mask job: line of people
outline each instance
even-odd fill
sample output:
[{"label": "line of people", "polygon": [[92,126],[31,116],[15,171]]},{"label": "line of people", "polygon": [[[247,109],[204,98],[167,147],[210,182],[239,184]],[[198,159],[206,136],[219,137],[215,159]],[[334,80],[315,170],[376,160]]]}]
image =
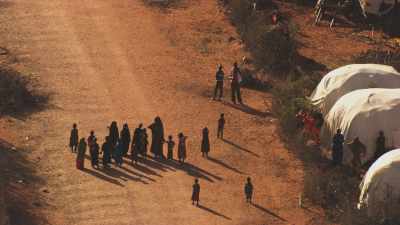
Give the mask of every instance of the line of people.
[{"label": "line of people", "polygon": [[[117,166],[122,166],[123,162],[123,157],[127,157],[130,149],[130,156],[133,165],[138,163],[140,157],[146,159],[148,154],[148,147],[149,143],[147,129],[141,124],[135,129],[132,136],[127,123],[123,124],[123,128],[120,133],[116,122],[114,120],[109,127],[109,133],[101,147],[99,145],[94,131],[91,131],[88,138],[79,138],[79,134],[77,124],[73,124],[73,127],[70,133],[70,137],[69,144],[71,151],[77,153],[76,166],[79,169],[83,169],[87,149],[89,149],[92,168],[99,168],[99,156],[102,155],[102,161],[103,167],[107,168],[113,158]],[[147,126],[151,131],[151,143],[150,150],[155,159],[164,160],[174,160],[174,149],[176,145],[172,135],[168,135],[168,140],[164,140],[164,127],[160,117],[156,117],[151,125]],[[178,160],[181,164],[185,163],[187,156],[186,142],[187,138],[182,132],[178,134],[177,153]],[[202,131],[201,151],[203,157],[208,157],[210,150],[209,130],[206,126]],[[217,138],[223,138],[223,132],[225,124],[224,114],[222,113],[218,121]],[[167,156],[165,157],[163,150],[163,144],[167,144]]]},{"label": "line of people", "polygon": [[[127,123],[125,123],[120,133],[119,133],[116,121],[113,121],[109,127],[109,135],[105,137],[105,141],[100,149],[94,131],[90,131],[90,134],[87,139],[83,138],[79,138],[79,132],[76,124],[74,122],[70,135],[69,146],[72,153],[77,153],[76,164],[77,169],[83,170],[87,147],[89,150],[92,168],[99,169],[99,155],[103,154],[102,163],[104,168],[108,168],[112,158],[114,159],[117,166],[122,166],[124,156],[128,155],[130,145],[132,163],[137,163],[140,154],[145,160],[147,156],[148,137],[146,128],[141,124],[136,128],[132,137]],[[168,141],[164,140],[164,131],[163,124],[160,117],[156,117],[153,123],[148,127],[152,132],[151,151],[156,159],[165,159],[163,152],[163,144],[167,143],[167,160],[173,160],[173,151],[175,144],[172,135],[168,136]],[[178,162],[184,163],[186,156],[186,143],[187,136],[180,132],[178,135],[179,140],[178,147]],[[206,126],[202,131],[202,137],[201,147],[202,157],[207,157],[210,150],[209,131]],[[191,199],[193,204],[199,205],[200,197],[200,187],[199,180],[196,178],[192,188],[192,195]],[[246,202],[251,203],[253,194],[253,187],[250,176],[244,186],[244,191]],[[225,123],[223,112],[218,120],[217,138],[223,138]]]}]

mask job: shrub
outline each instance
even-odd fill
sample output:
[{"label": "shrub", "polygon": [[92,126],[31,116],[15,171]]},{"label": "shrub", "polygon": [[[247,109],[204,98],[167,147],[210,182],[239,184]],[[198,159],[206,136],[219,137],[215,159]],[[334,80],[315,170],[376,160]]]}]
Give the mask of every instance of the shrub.
[{"label": "shrub", "polygon": [[35,108],[43,106],[47,101],[47,96],[41,96],[34,93],[29,88],[29,81],[16,71],[8,68],[0,68],[0,115],[16,113],[21,113],[27,110],[31,110]]},{"label": "shrub", "polygon": [[316,85],[318,81],[316,77],[310,76],[304,76],[294,80],[288,79],[283,83],[278,84],[273,88],[273,92],[275,97],[274,104],[274,109],[279,118],[280,124],[283,130],[289,135],[296,133],[296,123],[297,125],[295,114],[301,109],[314,110],[313,106],[305,96],[308,96]]}]

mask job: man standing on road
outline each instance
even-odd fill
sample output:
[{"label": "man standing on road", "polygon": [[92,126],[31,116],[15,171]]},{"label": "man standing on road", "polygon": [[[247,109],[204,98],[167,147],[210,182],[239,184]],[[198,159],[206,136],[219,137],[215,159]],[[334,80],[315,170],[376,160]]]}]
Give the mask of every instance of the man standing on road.
[{"label": "man standing on road", "polygon": [[220,117],[218,121],[218,127],[217,134],[217,138],[219,138],[223,139],[224,127],[225,124],[224,113],[221,113]]},{"label": "man standing on road", "polygon": [[245,185],[244,190],[246,198],[246,202],[249,203],[253,202],[252,201],[253,190],[253,186],[251,182],[251,178],[249,176],[247,179],[247,183]]},{"label": "man standing on road", "polygon": [[221,99],[223,96],[223,91],[224,73],[223,68],[221,64],[220,64],[216,73],[216,84],[214,92],[213,100],[216,100],[217,94],[219,94],[218,100],[222,100]]},{"label": "man standing on road", "polygon": [[232,69],[231,74],[231,91],[232,101],[235,105],[236,103],[236,98],[240,104],[243,104],[242,101],[240,89],[240,84],[242,80],[240,70],[237,64],[237,62],[235,62]]}]

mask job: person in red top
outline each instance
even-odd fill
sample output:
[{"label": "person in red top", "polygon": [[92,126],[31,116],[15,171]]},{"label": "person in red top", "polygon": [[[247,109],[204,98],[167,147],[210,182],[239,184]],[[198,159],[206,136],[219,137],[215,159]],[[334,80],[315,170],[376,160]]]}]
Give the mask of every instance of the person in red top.
[{"label": "person in red top", "polygon": [[239,68],[237,62],[235,62],[232,69],[231,74],[231,87],[232,101],[235,105],[236,103],[236,98],[240,104],[243,104],[242,101],[240,89],[241,77],[241,73]]}]

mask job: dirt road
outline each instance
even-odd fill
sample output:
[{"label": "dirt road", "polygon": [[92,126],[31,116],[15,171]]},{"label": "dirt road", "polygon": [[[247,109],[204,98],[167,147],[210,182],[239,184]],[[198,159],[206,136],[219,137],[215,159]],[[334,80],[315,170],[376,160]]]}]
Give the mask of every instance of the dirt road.
[{"label": "dirt road", "polygon": [[[240,58],[241,49],[232,55],[230,50],[204,56],[194,56],[174,46],[165,33],[165,23],[173,21],[179,26],[179,16],[191,16],[189,12],[215,15],[215,20],[229,27],[213,1],[195,1],[192,6],[177,13],[177,20],[171,20],[171,15],[161,13],[147,7],[140,0],[51,0],[16,0],[1,6],[2,29],[5,33],[0,44],[9,47],[17,56],[19,62],[32,69],[32,74],[41,84],[41,89],[52,94],[49,108],[17,123],[20,137],[31,136],[26,144],[35,149],[35,156],[40,157],[39,167],[40,175],[47,178],[48,204],[43,210],[50,224],[59,225],[101,225],[146,224],[151,225],[182,224],[308,224],[316,215],[298,207],[298,196],[302,190],[303,164],[286,150],[275,133],[275,121],[264,115],[267,94],[245,89],[243,95],[247,106],[237,108],[226,102],[212,102],[208,96],[213,84],[215,62],[222,61],[227,69],[232,61]],[[112,120],[117,120],[120,128],[127,121],[132,131],[140,121],[148,125],[157,114],[162,117],[167,134],[175,135],[181,131],[188,135],[188,165],[182,167],[174,163],[163,163],[153,160],[133,166],[127,163],[121,168],[75,170],[75,155],[67,150],[69,130],[73,122],[77,122],[80,129],[80,134],[87,136],[90,130],[94,130],[102,142],[107,132],[107,127]],[[211,132],[211,159],[201,158],[200,147],[201,128],[208,126]],[[243,185],[247,176],[251,176],[255,186],[255,205],[246,204],[243,197]],[[190,200],[192,183],[195,177],[200,177],[201,193],[201,207],[192,206]],[[216,140],[216,122],[221,111],[226,114],[226,141]],[[225,50],[232,47],[226,43]]]}]

